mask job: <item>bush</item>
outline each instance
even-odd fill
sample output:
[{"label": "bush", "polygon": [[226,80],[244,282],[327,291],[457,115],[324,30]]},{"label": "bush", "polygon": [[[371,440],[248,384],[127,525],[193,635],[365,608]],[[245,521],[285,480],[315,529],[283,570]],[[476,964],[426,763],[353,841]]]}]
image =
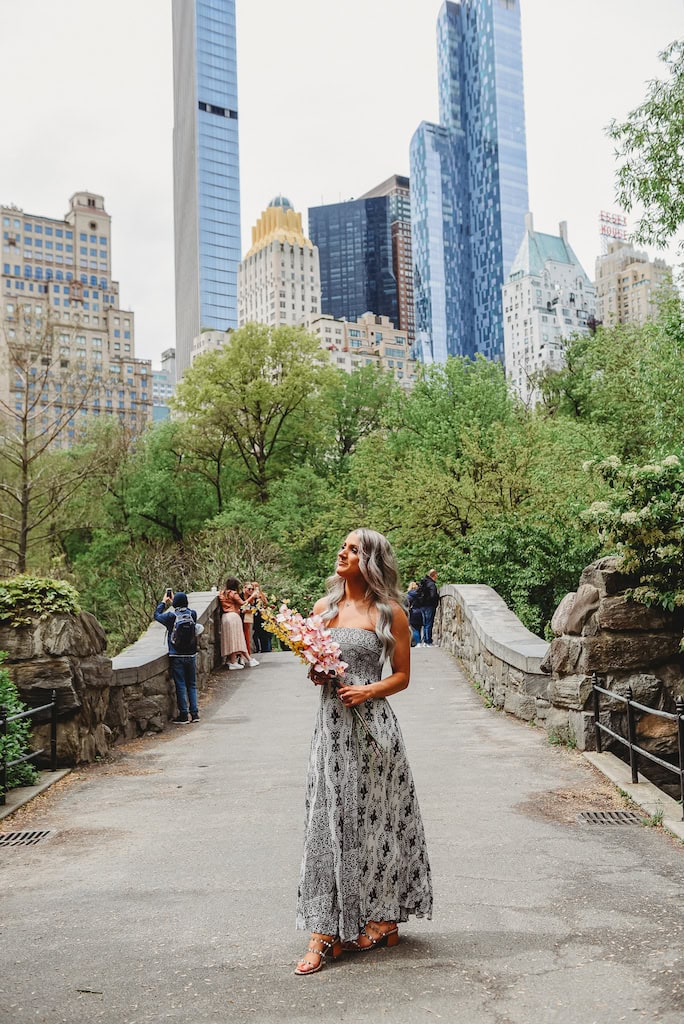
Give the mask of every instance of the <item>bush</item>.
[{"label": "bush", "polygon": [[684,606],[684,466],[678,456],[670,455],[660,460],[643,466],[624,465],[615,455],[590,466],[615,488],[610,501],[596,502],[582,514],[582,518],[596,527],[602,540],[619,554],[621,572],[639,575],[639,585],[628,592],[631,598],[643,604],[659,606],[669,611]]},{"label": "bush", "polygon": [[[14,761],[30,751],[30,738],[31,724],[29,718],[20,721],[8,723],[6,737],[0,737],[0,761]],[[6,656],[5,652],[0,652],[0,706],[4,708],[9,716],[23,712],[26,708],[19,699],[16,688],[12,682],[6,669],[1,666]],[[7,769],[7,789],[23,785],[31,785],[38,779],[38,773],[30,761]]]},{"label": "bush", "polygon": [[33,616],[44,618],[56,613],[78,614],[80,610],[78,592],[66,581],[20,575],[0,581],[0,622],[8,622],[14,626],[29,624]]}]

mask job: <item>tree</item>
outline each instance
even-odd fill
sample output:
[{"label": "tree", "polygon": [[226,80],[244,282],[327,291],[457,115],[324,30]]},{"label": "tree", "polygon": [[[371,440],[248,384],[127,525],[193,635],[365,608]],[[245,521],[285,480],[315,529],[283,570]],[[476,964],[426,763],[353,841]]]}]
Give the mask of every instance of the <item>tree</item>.
[{"label": "tree", "polygon": [[360,441],[378,429],[391,401],[400,399],[401,390],[392,375],[372,365],[356,368],[350,375],[342,370],[331,371],[331,378],[324,392],[325,417],[332,427],[332,455],[335,466],[339,469],[356,449]]},{"label": "tree", "polygon": [[637,242],[662,248],[675,234],[684,221],[684,40],[677,40],[658,56],[669,68],[670,80],[655,80],[649,83],[646,100],[631,112],[624,123],[610,122],[608,135],[619,144],[616,155],[620,164],[617,177],[617,199],[623,209],[630,212],[636,205],[643,208],[634,237]]},{"label": "tree", "polygon": [[287,461],[291,462],[306,445],[320,418],[320,390],[330,373],[325,353],[317,340],[302,328],[285,326],[274,328],[259,324],[249,324],[232,334],[228,346],[200,356],[186,373],[177,388],[172,404],[194,429],[212,434],[218,439],[227,438],[242,465],[245,476],[261,504],[268,499],[269,485]]},{"label": "tree", "polygon": [[606,454],[616,454],[629,459],[650,458],[654,452],[668,453],[671,438],[684,433],[684,301],[671,289],[663,295],[657,318],[642,325],[630,324],[599,328],[595,335],[573,339],[566,350],[566,364],[560,371],[547,371],[540,383],[543,409],[547,415],[572,418],[593,423],[601,428],[606,438]]},{"label": "tree", "polygon": [[4,337],[0,340],[4,365],[0,367],[0,377],[5,382],[6,390],[0,389],[0,465],[2,469],[0,523],[0,563],[7,572],[25,572],[29,546],[37,546],[49,537],[51,521],[56,512],[82,483],[92,468],[93,452],[88,462],[71,459],[67,453],[50,452],[85,408],[92,393],[100,384],[96,371],[84,365],[69,366],[69,359],[61,357],[56,327],[44,313],[40,305],[21,304],[16,306],[5,318]]}]

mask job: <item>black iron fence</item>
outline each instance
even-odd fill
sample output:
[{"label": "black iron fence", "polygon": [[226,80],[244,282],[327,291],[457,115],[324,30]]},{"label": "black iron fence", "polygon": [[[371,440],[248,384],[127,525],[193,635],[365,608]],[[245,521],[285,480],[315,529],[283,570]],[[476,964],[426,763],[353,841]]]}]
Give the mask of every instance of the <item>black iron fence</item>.
[{"label": "black iron fence", "polygon": [[[597,752],[602,753],[602,733],[609,735],[628,749],[632,783],[638,783],[637,757],[642,756],[655,763],[678,777],[680,784],[680,800],[682,804],[682,818],[684,822],[684,697],[680,696],[676,697],[676,712],[672,713],[646,706],[634,700],[632,688],[628,687],[625,696],[597,685],[597,674],[593,674],[593,693],[595,736]],[[637,744],[637,736],[635,711],[645,712],[677,723],[678,749],[678,766],[668,762]],[[600,698],[602,694],[627,706],[627,739],[600,721]]]},{"label": "black iron fence", "polygon": [[[0,706],[0,741],[6,737],[8,725],[21,719],[32,718],[43,712],[50,711],[50,770],[55,772],[57,759],[57,708],[56,691],[52,690],[50,703],[36,708],[32,708],[8,717],[7,708]],[[45,753],[45,747],[7,762],[4,755],[0,755],[0,807],[6,803],[7,782],[7,775],[8,769],[20,764],[36,759]]]}]

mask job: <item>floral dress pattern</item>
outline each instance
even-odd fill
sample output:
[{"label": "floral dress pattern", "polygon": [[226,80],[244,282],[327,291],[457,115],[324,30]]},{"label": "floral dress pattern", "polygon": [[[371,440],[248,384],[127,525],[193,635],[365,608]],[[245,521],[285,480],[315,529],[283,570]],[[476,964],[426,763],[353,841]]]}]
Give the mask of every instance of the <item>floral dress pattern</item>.
[{"label": "floral dress pattern", "polygon": [[[312,739],[307,782],[305,836],[297,905],[297,928],[354,939],[367,921],[406,921],[410,915],[432,917],[431,874],[419,806],[399,724],[386,698],[367,701],[357,706],[383,753],[375,752],[353,711],[342,704],[331,684],[320,686],[321,696]],[[339,627],[331,630],[348,667],[344,680],[350,685],[367,685],[382,678],[381,642],[374,632],[359,628]]]}]

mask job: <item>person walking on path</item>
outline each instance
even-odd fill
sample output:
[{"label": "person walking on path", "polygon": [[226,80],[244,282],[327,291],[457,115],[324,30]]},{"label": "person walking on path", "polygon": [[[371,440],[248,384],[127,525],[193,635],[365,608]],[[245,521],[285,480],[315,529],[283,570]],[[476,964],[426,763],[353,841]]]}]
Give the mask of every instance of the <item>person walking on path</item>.
[{"label": "person walking on path", "polygon": [[418,583],[411,580],[406,597],[406,603],[408,611],[409,624],[411,631],[411,647],[415,647],[420,645],[423,622],[422,612],[416,603],[416,597],[418,590]]},{"label": "person walking on path", "polygon": [[169,658],[175,686],[178,712],[172,723],[177,725],[199,722],[196,680],[197,631],[203,631],[203,627],[197,625],[197,615],[195,610],[189,609],[187,594],[181,591],[174,594],[171,589],[167,589],[164,597],[156,607],[154,618],[166,628]]},{"label": "person walking on path", "polygon": [[220,641],[221,653],[224,665],[228,665],[229,670],[242,670],[246,665],[257,664],[256,660],[252,659],[248,651],[240,612],[244,603],[239,582],[236,578],[230,577],[225,580],[224,588],[219,592],[218,597],[222,612],[221,621]]},{"label": "person walking on path", "polygon": [[[294,971],[299,975],[316,974],[327,960],[348,952],[367,952],[379,946],[394,946],[398,941],[398,925],[411,915],[432,917],[432,882],[422,820],[400,727],[386,698],[407,688],[410,675],[410,634],[393,551],[384,535],[360,528],[347,536],[338,554],[335,574],[327,582],[328,594],[314,605],[314,614],[321,614],[348,665],[340,685],[312,668],[309,678],[322,689],[312,740],[306,792],[306,827],[297,903],[297,927],[311,931],[308,949]],[[377,752],[353,710],[358,708],[378,748]],[[391,664],[390,674],[381,679],[386,660]]]},{"label": "person walking on path", "polygon": [[415,601],[421,613],[423,622],[422,631],[422,644],[417,645],[426,647],[433,645],[432,631],[435,613],[440,600],[437,585],[437,569],[431,569],[418,585]]}]

